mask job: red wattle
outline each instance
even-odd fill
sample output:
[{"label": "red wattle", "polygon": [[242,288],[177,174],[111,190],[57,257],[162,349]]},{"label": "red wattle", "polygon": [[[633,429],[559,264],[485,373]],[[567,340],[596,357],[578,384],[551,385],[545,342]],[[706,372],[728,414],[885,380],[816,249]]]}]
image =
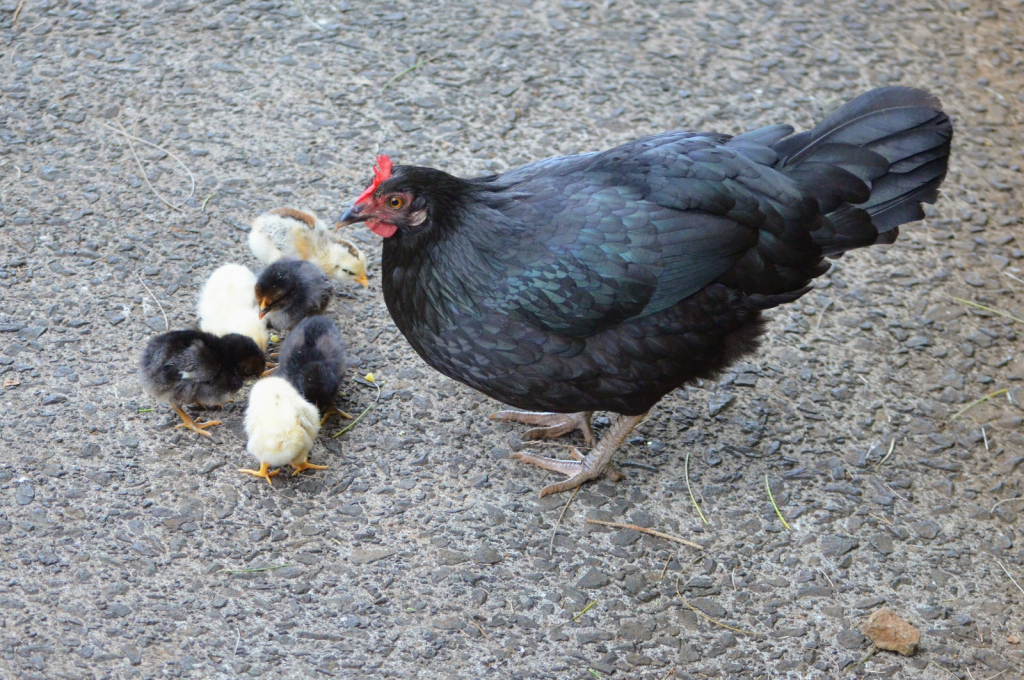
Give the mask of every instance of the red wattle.
[{"label": "red wattle", "polygon": [[367,226],[375,233],[385,238],[389,238],[395,234],[397,230],[397,226],[391,224],[378,221],[368,221]]}]

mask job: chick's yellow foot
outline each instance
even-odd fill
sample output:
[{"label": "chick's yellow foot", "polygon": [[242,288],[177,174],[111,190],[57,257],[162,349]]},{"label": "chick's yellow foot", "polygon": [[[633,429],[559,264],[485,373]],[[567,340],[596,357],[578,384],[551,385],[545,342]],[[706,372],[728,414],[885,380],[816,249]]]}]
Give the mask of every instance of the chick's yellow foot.
[{"label": "chick's yellow foot", "polygon": [[172,409],[179,415],[183,422],[175,427],[179,428],[184,427],[204,436],[211,437],[213,436],[209,433],[204,429],[215,426],[220,425],[222,421],[209,421],[205,423],[197,423],[182,409],[176,405],[172,405]]},{"label": "chick's yellow foot", "polygon": [[308,469],[319,470],[328,469],[328,466],[324,466],[311,464],[306,461],[296,464],[294,463],[292,464],[294,468],[293,476],[297,475],[301,472]]},{"label": "chick's yellow foot", "polygon": [[352,419],[352,416],[333,407],[331,407],[323,416],[321,419],[320,424],[323,425],[325,421],[329,418],[334,415],[339,415],[347,419]]},{"label": "chick's yellow foot", "polygon": [[277,370],[277,366],[275,365],[270,368],[264,371],[261,375],[262,379],[271,375]]},{"label": "chick's yellow foot", "polygon": [[269,471],[269,464],[265,462],[262,462],[259,470],[243,469],[239,469],[237,472],[249,474],[266,479],[272,487],[272,482],[271,478],[279,474],[279,470]]},{"label": "chick's yellow foot", "polygon": [[613,454],[645,416],[639,416],[620,416],[607,433],[587,456],[583,456],[578,450],[570,446],[570,454],[573,460],[563,460],[527,453],[514,453],[512,457],[523,462],[566,475],[568,480],[544,487],[540,493],[540,497],[577,488],[586,482],[607,473],[614,478],[618,478],[619,474],[610,465]]},{"label": "chick's yellow foot", "polygon": [[525,432],[522,437],[529,440],[547,438],[556,438],[577,430],[581,431],[587,443],[591,446],[595,446],[597,442],[590,423],[592,412],[582,412],[571,414],[564,414],[540,412],[528,412],[509,410],[505,410],[490,414],[489,419],[507,422],[517,422],[525,424],[539,426]]}]

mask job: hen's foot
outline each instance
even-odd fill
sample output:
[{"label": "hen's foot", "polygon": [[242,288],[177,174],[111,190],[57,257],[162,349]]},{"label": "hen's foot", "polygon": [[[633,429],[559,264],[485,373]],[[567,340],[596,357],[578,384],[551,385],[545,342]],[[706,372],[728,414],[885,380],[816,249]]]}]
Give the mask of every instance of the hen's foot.
[{"label": "hen's foot", "polygon": [[333,407],[332,407],[322,416],[320,423],[321,427],[325,421],[332,416],[339,415],[347,419],[352,419],[352,416],[348,414]]},{"label": "hen's foot", "polygon": [[273,365],[261,374],[261,378],[264,378],[269,376],[273,374],[277,369],[277,365]]},{"label": "hen's foot", "polygon": [[172,404],[172,408],[179,416],[183,422],[175,427],[184,427],[204,436],[211,437],[213,436],[204,430],[207,428],[222,424],[221,421],[209,421],[205,423],[196,423],[184,410],[177,406]]},{"label": "hen's foot", "polygon": [[582,412],[570,414],[564,414],[540,412],[528,412],[505,410],[490,414],[489,419],[510,422],[517,422],[530,425],[536,425],[541,426],[529,430],[522,435],[526,439],[556,438],[577,430],[581,431],[587,443],[591,446],[596,446],[597,442],[590,423],[593,412]]},{"label": "hen's foot", "polygon": [[237,472],[249,474],[266,479],[272,487],[272,482],[271,478],[279,474],[279,470],[269,471],[269,463],[262,462],[259,470],[239,469]]},{"label": "hen's foot", "polygon": [[570,454],[574,460],[563,460],[541,456],[529,453],[513,453],[513,459],[566,475],[568,479],[546,487],[540,492],[541,497],[554,493],[562,492],[579,487],[585,482],[596,478],[605,473],[619,475],[608,466],[615,452],[633,430],[644,418],[646,414],[639,416],[620,416],[591,452],[584,457],[576,448],[570,448]]},{"label": "hen's foot", "polygon": [[308,469],[319,470],[328,469],[328,466],[324,466],[311,464],[307,461],[303,461],[297,464],[293,463],[292,465],[294,469],[293,476],[297,475],[301,472]]}]

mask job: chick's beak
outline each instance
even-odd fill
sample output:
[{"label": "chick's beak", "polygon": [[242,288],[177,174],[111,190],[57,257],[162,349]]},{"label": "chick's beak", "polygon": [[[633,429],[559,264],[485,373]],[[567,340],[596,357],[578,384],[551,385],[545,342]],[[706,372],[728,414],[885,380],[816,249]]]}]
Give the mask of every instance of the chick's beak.
[{"label": "chick's beak", "polygon": [[270,303],[268,299],[261,296],[258,300],[260,306],[258,318],[262,320],[268,312],[268,308]]},{"label": "chick's beak", "polygon": [[355,281],[365,288],[368,287],[368,280],[367,275],[364,273],[354,278]]},{"label": "chick's beak", "polygon": [[364,206],[355,202],[342,215],[339,222],[336,226],[336,230],[356,223],[366,221],[370,216],[363,213]]}]

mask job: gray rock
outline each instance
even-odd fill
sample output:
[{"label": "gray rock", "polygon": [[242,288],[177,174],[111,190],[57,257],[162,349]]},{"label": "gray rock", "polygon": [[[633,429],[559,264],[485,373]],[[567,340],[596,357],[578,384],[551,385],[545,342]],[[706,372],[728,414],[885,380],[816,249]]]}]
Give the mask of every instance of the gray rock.
[{"label": "gray rock", "polygon": [[606,587],[610,582],[609,577],[601,571],[595,568],[590,568],[577,582],[576,587],[580,589],[596,589]]},{"label": "gray rock", "polygon": [[473,558],[477,563],[487,565],[493,565],[503,561],[504,557],[501,553],[487,546],[482,546],[476,553]]},{"label": "gray rock", "polygon": [[27,505],[31,503],[35,497],[35,490],[33,484],[25,483],[19,485],[15,493],[15,499],[18,505]]},{"label": "gray rock", "polygon": [[859,547],[859,542],[855,539],[849,537],[833,536],[825,536],[819,542],[822,554],[827,557],[839,557]]}]

